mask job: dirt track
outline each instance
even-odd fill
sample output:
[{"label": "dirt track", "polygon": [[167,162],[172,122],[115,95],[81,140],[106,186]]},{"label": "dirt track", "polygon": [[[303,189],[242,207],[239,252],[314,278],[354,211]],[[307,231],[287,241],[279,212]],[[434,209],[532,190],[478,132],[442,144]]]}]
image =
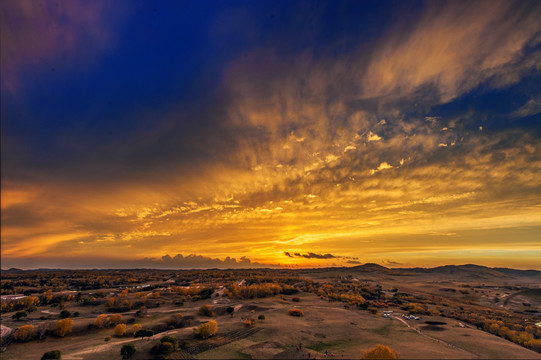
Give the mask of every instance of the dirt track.
[{"label": "dirt track", "polygon": [[4,338],[10,335],[13,331],[14,330],[6,326],[2,325],[0,325],[1,326],[0,337],[0,338]]},{"label": "dirt track", "polygon": [[397,316],[393,317],[405,324],[408,328],[412,329],[420,335],[435,341],[438,342],[443,343],[451,347],[462,351],[475,356],[478,357],[478,355],[476,354],[461,348],[453,344],[435,337],[428,335],[424,333],[420,330],[412,326],[407,322],[403,319]]}]

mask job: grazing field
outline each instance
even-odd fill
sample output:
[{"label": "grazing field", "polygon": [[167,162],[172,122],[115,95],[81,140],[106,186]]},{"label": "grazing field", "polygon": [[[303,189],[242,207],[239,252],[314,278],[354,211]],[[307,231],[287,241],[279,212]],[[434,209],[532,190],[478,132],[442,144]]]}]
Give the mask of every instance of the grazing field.
[{"label": "grazing field", "polygon": [[[405,275],[358,267],[349,269],[303,270],[298,272],[269,270],[245,271],[210,271],[172,272],[149,271],[103,272],[97,278],[109,277],[109,282],[93,289],[70,290],[78,281],[57,281],[57,288],[41,287],[43,291],[29,290],[35,282],[26,280],[26,297],[14,303],[3,302],[2,325],[2,360],[39,359],[45,352],[56,349],[61,351],[62,359],[73,360],[121,358],[120,349],[127,344],[133,344],[136,350],[131,359],[146,359],[160,356],[167,359],[292,358],[321,358],[325,357],[360,358],[363,351],[380,344],[388,346],[399,354],[399,358],[469,358],[541,359],[541,354],[533,350],[540,334],[534,323],[541,320],[536,314],[508,310],[512,302],[526,299],[536,306],[535,278],[519,278],[512,287],[487,280],[485,284],[456,278],[432,283],[436,275]],[[505,290],[509,291],[507,305],[492,302],[491,307],[483,305],[487,298]],[[201,335],[200,325],[210,320],[217,321],[217,332],[208,336]],[[486,324],[482,326],[463,320],[474,312],[484,315]],[[61,336],[58,332],[58,325],[62,318],[71,320],[71,329]],[[530,343],[519,344],[505,339],[508,334],[524,337]],[[4,289],[15,282],[14,277],[8,276],[2,279]],[[29,335],[22,338],[22,328],[32,325]],[[140,329],[153,330],[150,334],[133,336]],[[24,273],[16,275],[18,279],[37,275]],[[56,280],[61,273],[68,279],[70,272],[53,273]],[[490,312],[495,318],[486,318]]]}]

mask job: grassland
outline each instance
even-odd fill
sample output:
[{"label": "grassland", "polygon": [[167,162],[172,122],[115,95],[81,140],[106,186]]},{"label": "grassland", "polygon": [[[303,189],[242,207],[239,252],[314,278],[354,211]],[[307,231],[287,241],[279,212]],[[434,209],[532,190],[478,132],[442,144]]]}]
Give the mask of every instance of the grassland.
[{"label": "grassland", "polygon": [[[447,316],[443,310],[451,312],[484,310],[506,314],[507,320],[537,322],[541,320],[535,313],[522,313],[523,308],[535,308],[538,295],[535,278],[505,279],[506,284],[491,279],[475,280],[440,277],[440,282],[434,282],[435,275],[398,275],[342,269],[329,269],[302,274],[240,271],[236,272],[202,271],[188,274],[194,279],[186,282],[186,273],[178,272],[140,276],[139,282],[132,282],[126,291],[120,279],[118,285],[87,290],[69,290],[69,282],[64,282],[65,288],[55,292],[42,292],[39,298],[49,295],[50,303],[40,302],[35,309],[19,320],[11,319],[19,310],[4,311],[1,324],[13,330],[32,323],[36,329],[45,324],[55,324],[60,318],[61,311],[68,311],[73,322],[72,331],[63,337],[54,336],[49,330],[27,342],[14,341],[13,334],[3,336],[2,359],[39,359],[47,350],[60,349],[64,360],[120,359],[120,348],[130,342],[137,348],[133,359],[153,358],[150,351],[164,335],[176,337],[182,345],[174,352],[163,357],[167,359],[194,358],[206,359],[291,358],[324,358],[326,353],[337,358],[360,358],[362,351],[379,344],[390,346],[403,358],[481,359],[492,358],[541,359],[540,354],[455,317]],[[113,326],[98,327],[93,324],[99,315],[120,313],[128,329],[125,335],[115,337]],[[354,291],[361,282],[365,298],[374,297],[361,305],[335,300],[329,289]],[[194,329],[212,318],[218,322],[218,334],[206,340],[195,336]],[[396,302],[397,298],[418,301],[427,314],[416,313],[418,320],[403,318],[411,312]],[[155,331],[155,335],[149,338],[134,338],[130,328],[136,323]],[[246,288],[265,290],[271,279],[281,285],[263,297],[259,292],[251,295]],[[182,313],[185,320],[180,328],[168,324],[172,314]],[[215,313],[212,317],[200,315],[202,305],[211,305]],[[288,315],[288,309],[299,308],[305,316],[295,317]],[[493,297],[507,292],[507,300],[485,303]],[[382,310],[393,312],[391,317],[383,317]],[[139,287],[143,282],[151,286],[142,291]],[[245,324],[247,319],[253,320],[252,327]],[[34,283],[29,280],[26,291]],[[320,289],[327,289],[324,297]]]}]

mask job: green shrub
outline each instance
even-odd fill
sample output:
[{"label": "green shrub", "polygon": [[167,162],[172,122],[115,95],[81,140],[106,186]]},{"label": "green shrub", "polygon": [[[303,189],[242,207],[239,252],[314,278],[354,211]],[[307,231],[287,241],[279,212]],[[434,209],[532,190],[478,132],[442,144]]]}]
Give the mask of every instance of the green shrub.
[{"label": "green shrub", "polygon": [[125,360],[130,358],[136,351],[135,346],[132,344],[130,343],[123,346],[120,351],[121,354],[123,359]]}]

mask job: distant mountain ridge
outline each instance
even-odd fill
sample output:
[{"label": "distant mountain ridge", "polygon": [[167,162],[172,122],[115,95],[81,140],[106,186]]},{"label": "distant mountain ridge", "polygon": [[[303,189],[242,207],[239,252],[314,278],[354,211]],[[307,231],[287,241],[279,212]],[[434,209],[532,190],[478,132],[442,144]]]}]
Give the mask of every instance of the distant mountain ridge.
[{"label": "distant mountain ridge", "polygon": [[[492,268],[480,265],[471,264],[457,265],[446,265],[429,268],[416,267],[414,268],[390,268],[374,263],[367,263],[351,267],[338,267],[318,268],[318,271],[322,271],[336,269],[350,270],[361,273],[371,273],[391,275],[416,275],[421,274],[450,275],[454,275],[476,277],[495,277],[499,278],[508,277],[529,277],[536,276],[541,277],[541,271],[537,270],[521,270],[509,268],[501,268],[503,267]],[[1,269],[1,273],[21,273],[27,271],[40,271],[45,272],[71,270],[77,269],[44,268],[25,270],[17,268]],[[114,270],[118,271],[125,270],[143,270],[146,268],[130,269],[107,269],[83,269],[86,270]],[[156,270],[173,270],[171,269],[153,269]],[[177,270],[193,270],[191,269],[179,269]],[[309,270],[307,269],[298,269],[301,270]]]},{"label": "distant mountain ridge", "polygon": [[349,268],[358,272],[369,273],[379,273],[391,275],[412,275],[417,274],[454,275],[476,277],[484,278],[485,277],[495,277],[499,278],[506,277],[526,277],[537,276],[541,277],[541,271],[535,270],[522,270],[507,268],[490,268],[485,266],[472,264],[458,265],[446,265],[429,268],[423,268],[419,267],[411,268],[388,268],[384,266],[372,263],[367,263],[365,264],[356,266]]}]

